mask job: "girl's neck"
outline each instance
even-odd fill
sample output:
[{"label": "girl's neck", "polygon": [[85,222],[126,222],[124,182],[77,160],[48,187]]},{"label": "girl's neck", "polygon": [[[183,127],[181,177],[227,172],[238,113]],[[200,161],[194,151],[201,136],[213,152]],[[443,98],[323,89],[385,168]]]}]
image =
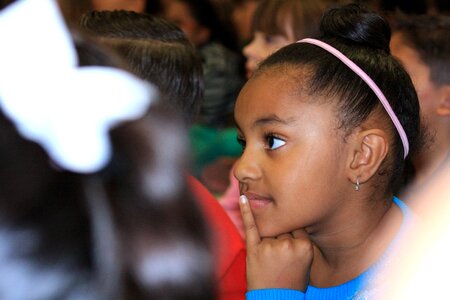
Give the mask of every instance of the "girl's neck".
[{"label": "girl's neck", "polygon": [[361,211],[360,207],[354,210],[360,212],[354,215],[346,214],[345,219],[341,226],[335,226],[330,230],[316,233],[310,236],[315,245],[314,259],[311,271],[310,284],[317,287],[326,287],[338,285],[346,282],[356,277],[365,271],[381,257],[399,229],[402,219],[402,214],[398,206],[392,205],[391,201],[387,202],[380,199],[374,199]]}]

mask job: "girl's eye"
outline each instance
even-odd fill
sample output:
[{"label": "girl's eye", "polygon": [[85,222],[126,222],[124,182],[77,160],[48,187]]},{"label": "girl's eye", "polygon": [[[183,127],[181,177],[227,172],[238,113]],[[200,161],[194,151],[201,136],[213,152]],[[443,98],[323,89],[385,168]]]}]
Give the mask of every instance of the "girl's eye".
[{"label": "girl's eye", "polygon": [[272,45],[279,45],[280,47],[284,45],[285,44],[287,44],[286,39],[283,35],[265,35],[265,37],[264,38],[266,43]]},{"label": "girl's eye", "polygon": [[265,42],[270,44],[271,43],[273,42],[274,38],[274,37],[270,35],[266,35],[265,38]]},{"label": "girl's eye", "polygon": [[275,35],[266,35],[265,37],[265,41],[267,44],[271,44],[276,43],[279,38],[279,36]]},{"label": "girl's eye", "polygon": [[246,143],[245,139],[239,136],[237,136],[237,138],[236,138],[238,143],[239,143],[244,151],[246,144]]},{"label": "girl's eye", "polygon": [[275,150],[285,145],[287,143],[284,140],[273,135],[267,135],[266,138],[267,144],[267,148],[270,150]]}]

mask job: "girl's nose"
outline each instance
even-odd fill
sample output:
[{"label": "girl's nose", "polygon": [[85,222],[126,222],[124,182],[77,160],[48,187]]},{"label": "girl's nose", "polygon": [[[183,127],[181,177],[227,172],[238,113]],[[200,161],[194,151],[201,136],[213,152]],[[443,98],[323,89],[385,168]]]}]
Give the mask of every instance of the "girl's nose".
[{"label": "girl's nose", "polygon": [[261,170],[258,163],[258,159],[256,153],[250,153],[247,148],[242,155],[235,164],[233,171],[234,175],[240,183],[246,183],[257,180],[261,177]]}]

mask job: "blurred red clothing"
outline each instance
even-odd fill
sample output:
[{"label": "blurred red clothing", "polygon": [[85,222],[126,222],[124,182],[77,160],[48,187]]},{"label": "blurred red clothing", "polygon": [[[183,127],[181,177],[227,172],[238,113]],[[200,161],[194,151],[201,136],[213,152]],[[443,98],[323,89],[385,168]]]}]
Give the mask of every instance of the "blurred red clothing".
[{"label": "blurred red clothing", "polygon": [[209,191],[195,178],[189,175],[188,178],[188,183],[192,192],[198,201],[205,214],[206,219],[211,227],[213,242],[213,248],[216,258],[216,270],[219,286],[219,300],[245,300],[246,287],[245,264],[246,260],[245,243],[237,229],[221,205]]}]

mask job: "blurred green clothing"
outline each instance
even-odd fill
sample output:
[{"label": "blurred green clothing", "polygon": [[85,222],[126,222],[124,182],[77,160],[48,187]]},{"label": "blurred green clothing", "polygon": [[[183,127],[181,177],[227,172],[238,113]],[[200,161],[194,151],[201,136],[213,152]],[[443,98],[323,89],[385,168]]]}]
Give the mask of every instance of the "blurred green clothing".
[{"label": "blurred green clothing", "polygon": [[236,128],[225,128],[221,129],[200,125],[193,125],[190,130],[189,135],[191,143],[194,162],[192,173],[195,176],[200,177],[203,168],[217,159],[221,157],[239,157],[242,153],[242,147],[237,141],[237,132]]}]

